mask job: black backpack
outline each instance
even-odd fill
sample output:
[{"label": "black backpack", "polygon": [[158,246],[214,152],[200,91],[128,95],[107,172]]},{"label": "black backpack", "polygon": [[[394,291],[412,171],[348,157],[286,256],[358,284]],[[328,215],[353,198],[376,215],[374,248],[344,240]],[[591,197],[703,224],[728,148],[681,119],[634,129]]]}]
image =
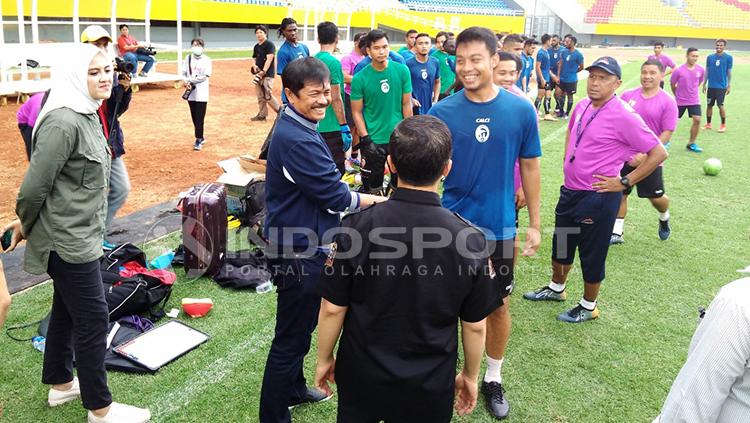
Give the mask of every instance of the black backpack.
[{"label": "black backpack", "polygon": [[256,225],[261,225],[266,214],[265,189],[265,181],[261,180],[257,180],[250,183],[246,188],[245,196],[241,199],[243,214],[242,219],[242,226],[252,227]]},{"label": "black backpack", "polygon": [[115,321],[124,316],[136,314],[148,314],[152,321],[156,321],[165,315],[164,309],[171,294],[172,286],[165,284],[157,277],[145,274],[137,274],[133,277],[125,278],[119,275],[119,267],[129,262],[135,262],[146,268],[146,257],[142,250],[130,243],[125,243],[117,247],[103,256],[100,262],[100,269],[105,291],[105,298],[108,305],[110,321]]}]

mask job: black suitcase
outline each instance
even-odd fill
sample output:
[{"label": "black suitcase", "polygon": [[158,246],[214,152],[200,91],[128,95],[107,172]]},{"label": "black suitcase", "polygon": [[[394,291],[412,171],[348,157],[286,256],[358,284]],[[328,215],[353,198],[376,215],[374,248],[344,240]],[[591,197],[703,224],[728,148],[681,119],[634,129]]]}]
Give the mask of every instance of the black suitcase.
[{"label": "black suitcase", "polygon": [[182,234],[185,256],[184,268],[188,277],[212,276],[218,271],[226,251],[227,241],[227,211],[226,192],[223,184],[211,183],[194,187],[182,201]]}]

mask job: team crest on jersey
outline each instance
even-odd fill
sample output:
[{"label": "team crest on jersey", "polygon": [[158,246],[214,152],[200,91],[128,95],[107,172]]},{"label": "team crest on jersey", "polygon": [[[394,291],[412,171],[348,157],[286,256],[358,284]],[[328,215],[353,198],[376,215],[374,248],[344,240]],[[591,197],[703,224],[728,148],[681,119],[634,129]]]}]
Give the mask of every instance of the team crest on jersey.
[{"label": "team crest on jersey", "polygon": [[567,56],[565,60],[568,61],[570,61],[571,56]]},{"label": "team crest on jersey", "polygon": [[490,134],[490,130],[488,126],[483,124],[477,127],[475,131],[475,137],[478,142],[482,143],[486,142],[489,138]]},{"label": "team crest on jersey", "polygon": [[637,102],[633,99],[632,99],[628,101],[627,104],[632,107],[635,107],[636,103]]},{"label": "team crest on jersey", "polygon": [[297,54],[297,58],[303,58],[305,57],[303,53],[302,52],[298,52]]},{"label": "team crest on jersey", "polygon": [[718,58],[715,63],[715,66],[719,67],[721,64],[720,60]]},{"label": "team crest on jersey", "polygon": [[422,69],[421,72],[422,79],[425,80],[428,78],[428,73],[426,69]]},{"label": "team crest on jersey", "polygon": [[381,82],[381,90],[382,92],[387,94],[390,90],[390,88],[389,84],[387,80],[385,80]]}]

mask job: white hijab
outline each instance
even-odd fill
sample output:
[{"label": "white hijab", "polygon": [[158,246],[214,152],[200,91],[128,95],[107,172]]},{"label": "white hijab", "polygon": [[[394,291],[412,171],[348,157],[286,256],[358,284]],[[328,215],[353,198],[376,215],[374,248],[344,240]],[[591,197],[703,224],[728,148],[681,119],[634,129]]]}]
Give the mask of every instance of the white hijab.
[{"label": "white hijab", "polygon": [[65,51],[57,57],[61,58],[52,66],[52,86],[47,99],[38,116],[33,130],[32,139],[48,113],[59,108],[67,107],[81,114],[95,114],[103,101],[93,99],[89,93],[88,86],[88,70],[92,60],[98,54],[104,55],[100,49],[90,44],[75,44],[64,47]]}]

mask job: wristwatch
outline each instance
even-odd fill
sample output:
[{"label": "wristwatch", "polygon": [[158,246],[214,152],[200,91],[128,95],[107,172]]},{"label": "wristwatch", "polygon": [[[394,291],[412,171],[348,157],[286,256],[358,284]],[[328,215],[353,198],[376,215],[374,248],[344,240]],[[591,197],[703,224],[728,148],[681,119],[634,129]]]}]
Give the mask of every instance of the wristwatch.
[{"label": "wristwatch", "polygon": [[627,176],[623,176],[622,178],[621,176],[620,183],[626,188],[630,188],[631,186],[629,178]]}]

